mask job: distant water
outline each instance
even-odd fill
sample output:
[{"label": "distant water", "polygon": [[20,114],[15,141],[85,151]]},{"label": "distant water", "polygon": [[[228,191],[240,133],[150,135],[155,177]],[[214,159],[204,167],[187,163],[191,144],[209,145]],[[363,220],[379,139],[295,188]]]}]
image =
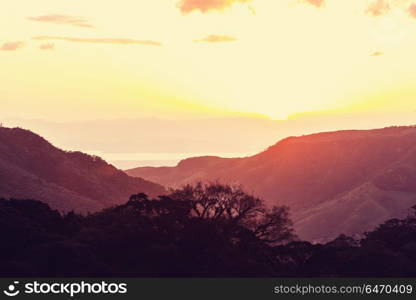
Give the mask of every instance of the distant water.
[{"label": "distant water", "polygon": [[237,157],[242,157],[247,156],[252,154],[244,153],[107,153],[99,151],[84,151],[90,154],[99,156],[108,162],[112,164],[118,168],[123,170],[137,167],[150,166],[158,167],[159,166],[175,166],[178,162],[182,160],[190,157],[209,156],[216,156],[228,158]]}]

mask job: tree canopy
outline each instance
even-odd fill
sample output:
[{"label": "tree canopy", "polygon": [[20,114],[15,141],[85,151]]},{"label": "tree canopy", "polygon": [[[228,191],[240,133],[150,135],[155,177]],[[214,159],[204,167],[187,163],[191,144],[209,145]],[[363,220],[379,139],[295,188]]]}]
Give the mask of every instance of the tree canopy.
[{"label": "tree canopy", "polygon": [[360,276],[416,276],[416,214],[412,213],[403,220],[393,219],[381,225],[358,240],[344,235],[326,244],[315,244],[297,239],[293,232],[287,207],[266,207],[261,199],[246,193],[239,187],[214,183],[206,184],[199,183],[174,190],[166,195],[153,199],[142,193],[132,195],[125,204],[106,209],[100,212],[84,216],[73,213],[62,214],[49,208],[46,204],[33,200],[0,200],[0,232],[2,239],[0,246],[0,276],[87,277],[216,277],[337,276],[351,277]]}]

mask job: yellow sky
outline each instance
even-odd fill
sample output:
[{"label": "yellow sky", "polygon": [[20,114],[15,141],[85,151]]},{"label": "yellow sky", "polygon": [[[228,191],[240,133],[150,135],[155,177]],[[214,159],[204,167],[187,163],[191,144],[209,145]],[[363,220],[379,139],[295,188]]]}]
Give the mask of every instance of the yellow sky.
[{"label": "yellow sky", "polygon": [[400,0],[238,0],[151,0],[120,0],[116,1],[80,0],[13,0],[3,4],[0,14],[0,100],[1,106],[0,117],[16,117],[67,120],[156,116],[179,118],[189,115],[207,115],[260,114],[275,119],[282,119],[294,114],[315,111],[384,111],[407,112],[416,110],[416,71],[416,8],[410,9],[416,1]]}]

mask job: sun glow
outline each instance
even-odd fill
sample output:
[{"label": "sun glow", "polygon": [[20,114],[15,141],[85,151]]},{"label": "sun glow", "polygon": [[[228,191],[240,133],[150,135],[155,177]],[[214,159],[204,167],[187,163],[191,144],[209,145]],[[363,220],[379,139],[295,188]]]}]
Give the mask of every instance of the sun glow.
[{"label": "sun glow", "polygon": [[[0,53],[0,72],[3,113],[21,112],[24,106],[26,117],[47,118],[56,115],[70,119],[81,118],[125,117],[162,115],[174,118],[194,113],[207,115],[240,113],[266,115],[273,119],[282,120],[293,114],[314,111],[356,109],[376,110],[382,107],[396,107],[398,102],[401,110],[411,110],[415,93],[411,86],[415,79],[416,62],[413,58],[416,48],[416,21],[407,10],[409,1],[402,0],[389,11],[367,11],[371,1],[327,1],[324,6],[305,1],[269,1],[261,0],[229,2],[220,7],[218,3],[199,8],[191,6],[180,9],[175,1],[143,1],[124,0],[122,7],[118,2],[84,1],[59,2],[48,0],[33,3],[17,0],[8,4],[9,9],[1,14],[0,25],[8,29],[0,34],[3,49]],[[398,101],[387,101],[386,97],[393,93]]]}]

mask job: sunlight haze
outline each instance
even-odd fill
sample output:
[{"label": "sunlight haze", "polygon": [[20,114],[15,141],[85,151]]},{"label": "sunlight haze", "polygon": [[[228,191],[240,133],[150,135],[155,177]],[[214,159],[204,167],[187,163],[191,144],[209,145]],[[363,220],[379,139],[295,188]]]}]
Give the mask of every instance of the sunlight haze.
[{"label": "sunlight haze", "polygon": [[[1,118],[69,122],[145,118],[159,118],[173,120],[200,118],[224,118],[245,117],[284,120],[297,116],[317,112],[327,112],[339,114],[368,114],[369,118],[378,113],[392,112],[396,115],[414,113],[416,109],[415,99],[416,2],[405,0],[331,0],[323,1],[301,0],[204,1],[178,0],[65,1],[47,0],[32,1],[14,0],[0,14],[0,25],[5,29],[0,34],[0,80]],[[378,121],[373,126],[396,125],[389,120]],[[337,129],[345,127],[335,121],[330,129]],[[95,151],[102,149],[81,149]]]}]

